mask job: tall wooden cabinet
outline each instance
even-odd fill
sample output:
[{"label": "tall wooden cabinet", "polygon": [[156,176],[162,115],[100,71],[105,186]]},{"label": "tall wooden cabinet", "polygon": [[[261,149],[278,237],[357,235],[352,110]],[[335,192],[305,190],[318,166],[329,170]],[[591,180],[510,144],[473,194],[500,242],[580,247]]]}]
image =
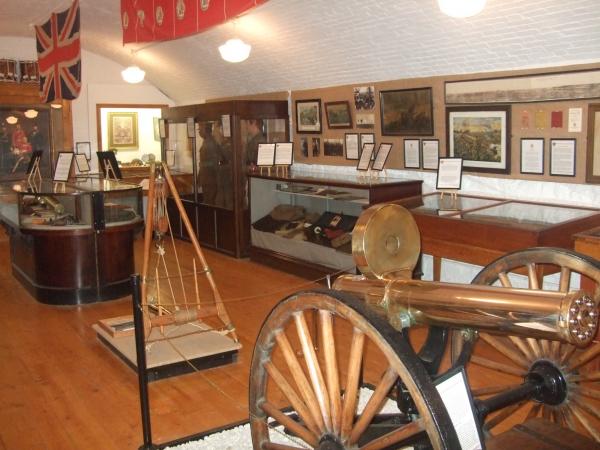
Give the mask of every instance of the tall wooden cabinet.
[{"label": "tall wooden cabinet", "polygon": [[[269,101],[239,100],[166,108],[161,111],[165,122],[166,137],[162,139],[162,158],[168,164],[190,220],[201,244],[236,257],[246,256],[250,242],[250,228],[247,173],[252,167],[256,157],[256,149],[259,142],[282,142],[289,141],[288,101]],[[169,197],[168,205],[173,231],[178,238],[190,239],[173,200]]]}]

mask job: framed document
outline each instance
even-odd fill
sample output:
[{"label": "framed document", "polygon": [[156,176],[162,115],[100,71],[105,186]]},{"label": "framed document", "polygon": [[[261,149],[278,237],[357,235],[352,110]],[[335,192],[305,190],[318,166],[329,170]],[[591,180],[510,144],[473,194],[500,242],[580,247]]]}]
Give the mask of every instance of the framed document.
[{"label": "framed document", "polygon": [[28,165],[26,172],[27,175],[30,175],[36,166],[39,168],[39,166],[43,152],[42,150],[36,150],[32,152]]},{"label": "framed document", "polygon": [[345,133],[345,141],[346,159],[351,160],[359,160],[359,137],[358,133]]},{"label": "framed document", "polygon": [[88,161],[91,160],[91,147],[90,142],[77,142],[76,145],[76,154],[84,154]]},{"label": "framed document", "polygon": [[439,158],[439,162],[436,185],[437,189],[461,189],[462,171],[462,158],[455,158],[451,157],[449,158]]},{"label": "framed document", "polygon": [[97,153],[99,165],[106,179],[112,179],[110,171],[115,178],[116,179],[122,179],[122,175],[116,159],[115,153],[111,151],[102,151]]},{"label": "framed document", "polygon": [[364,171],[368,170],[369,166],[373,153],[374,147],[374,143],[366,143],[363,147],[357,167],[357,170],[364,170]]},{"label": "framed document", "polygon": [[190,138],[195,138],[195,122],[193,117],[188,117],[187,119],[186,117],[187,133],[187,137]]},{"label": "framed document", "polygon": [[362,152],[365,144],[375,144],[375,137],[374,133],[362,133],[360,134],[360,138],[359,147]]},{"label": "framed document", "polygon": [[165,119],[159,119],[159,134],[160,138],[167,138],[167,134],[166,121]]},{"label": "framed document", "polygon": [[434,383],[439,394],[449,415],[459,440],[460,448],[472,450],[485,450],[484,440],[481,428],[475,416],[475,409],[471,393],[467,384],[464,368],[462,366],[451,370],[434,381]]},{"label": "framed document", "polygon": [[544,173],[544,138],[521,138],[520,173],[540,174]]},{"label": "framed document", "polygon": [[88,163],[88,161],[85,155],[83,154],[76,154],[75,157],[76,164],[78,172],[83,173],[87,173],[90,171],[90,167]]},{"label": "framed document", "polygon": [[576,140],[574,139],[550,139],[550,175],[563,176],[575,176]]},{"label": "framed document", "polygon": [[375,159],[372,165],[372,169],[378,171],[382,171],[392,148],[393,144],[389,143],[380,143]]},{"label": "framed document", "polygon": [[257,166],[273,166],[275,159],[275,143],[259,143],[258,148],[257,162]]},{"label": "framed document", "polygon": [[420,168],[420,160],[419,143],[421,142],[417,139],[404,139],[404,168]]},{"label": "framed document", "polygon": [[54,174],[53,181],[58,182],[64,182],[68,181],[69,176],[74,154],[71,152],[59,152],[57,162],[55,168]]},{"label": "framed document", "polygon": [[422,157],[423,169],[432,170],[437,170],[438,166],[439,152],[439,140],[422,140]]},{"label": "framed document", "polygon": [[293,165],[293,145],[292,141],[287,143],[275,143],[275,165]]}]

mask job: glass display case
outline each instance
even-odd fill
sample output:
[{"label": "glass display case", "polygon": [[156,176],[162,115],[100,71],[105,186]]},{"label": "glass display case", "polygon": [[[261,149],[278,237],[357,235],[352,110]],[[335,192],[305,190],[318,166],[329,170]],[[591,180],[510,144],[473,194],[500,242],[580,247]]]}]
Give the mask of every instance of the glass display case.
[{"label": "glass display case", "polygon": [[280,268],[284,266],[288,270],[313,279],[336,271],[353,271],[355,266],[351,252],[352,229],[364,208],[375,203],[391,201],[420,194],[422,181],[345,175],[324,177],[314,173],[293,170],[287,175],[263,175],[256,173],[250,174],[251,228],[251,242],[250,255],[252,259]]},{"label": "glass display case", "polygon": [[[162,115],[167,122],[168,136],[162,140],[163,150],[163,160],[167,162],[187,214],[201,244],[238,257],[246,256],[249,244],[248,182],[246,173],[255,167],[258,144],[262,142],[284,142],[289,140],[289,121],[286,101],[229,101],[162,109]],[[168,209],[175,235],[185,239],[189,237],[173,201],[169,199]]]},{"label": "glass display case", "polygon": [[116,181],[88,178],[66,183],[55,183],[49,180],[32,183],[24,181],[11,185],[16,199],[3,205],[2,220],[8,230],[11,248],[11,261],[13,274],[39,302],[51,304],[82,304],[118,298],[130,294],[130,275],[135,271],[133,249],[134,234],[142,228],[143,222],[141,187]]}]

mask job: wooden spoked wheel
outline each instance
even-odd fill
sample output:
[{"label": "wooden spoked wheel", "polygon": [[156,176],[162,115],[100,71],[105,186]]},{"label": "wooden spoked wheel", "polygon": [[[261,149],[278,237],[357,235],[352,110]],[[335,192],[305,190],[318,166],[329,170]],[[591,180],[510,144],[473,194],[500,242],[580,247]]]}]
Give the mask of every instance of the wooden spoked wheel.
[{"label": "wooden spoked wheel", "polygon": [[[557,371],[562,385],[557,396],[533,399],[508,406],[489,416],[484,427],[493,433],[521,421],[535,417],[542,417],[600,441],[600,343],[597,338],[587,347],[579,349],[572,345],[549,340],[508,336],[497,336],[484,332],[469,335],[467,331],[454,331],[452,337],[452,353],[455,361],[469,361],[469,372],[474,396],[483,399],[509,390],[522,382],[535,366],[543,365],[544,370]],[[525,273],[527,288],[569,292],[573,274],[578,274],[587,279],[592,287],[588,294],[597,301],[600,295],[600,261],[567,250],[554,248],[533,248],[505,255],[487,266],[473,280],[473,284],[498,285],[506,287],[526,287],[518,285],[518,278],[508,274],[519,269],[521,274]],[[547,267],[553,267],[557,279],[554,287],[540,276]],[[503,379],[503,383],[498,382],[499,377]]]},{"label": "wooden spoked wheel", "polygon": [[[254,349],[250,378],[250,417],[253,445],[256,450],[278,450],[309,448],[326,449],[357,449],[368,450],[405,447],[416,441],[426,441],[435,449],[459,448],[457,437],[437,391],[411,347],[389,323],[360,301],[346,293],[331,291],[313,291],[299,293],[286,298],[275,307],[264,323]],[[381,407],[394,392],[398,380],[405,386],[414,406],[410,413],[380,414]],[[357,406],[361,383],[373,386],[365,406]],[[286,444],[276,443],[283,432],[290,439]],[[282,431],[275,431],[273,421],[283,425]]]}]

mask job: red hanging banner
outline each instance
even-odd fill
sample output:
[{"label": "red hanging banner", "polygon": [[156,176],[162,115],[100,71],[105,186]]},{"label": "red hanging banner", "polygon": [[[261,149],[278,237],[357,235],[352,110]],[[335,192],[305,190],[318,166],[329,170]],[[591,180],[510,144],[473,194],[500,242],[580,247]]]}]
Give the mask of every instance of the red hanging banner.
[{"label": "red hanging banner", "polygon": [[198,33],[225,22],[267,1],[268,0],[121,0],[121,15],[123,34],[123,43],[146,42],[176,39],[182,37]]}]

